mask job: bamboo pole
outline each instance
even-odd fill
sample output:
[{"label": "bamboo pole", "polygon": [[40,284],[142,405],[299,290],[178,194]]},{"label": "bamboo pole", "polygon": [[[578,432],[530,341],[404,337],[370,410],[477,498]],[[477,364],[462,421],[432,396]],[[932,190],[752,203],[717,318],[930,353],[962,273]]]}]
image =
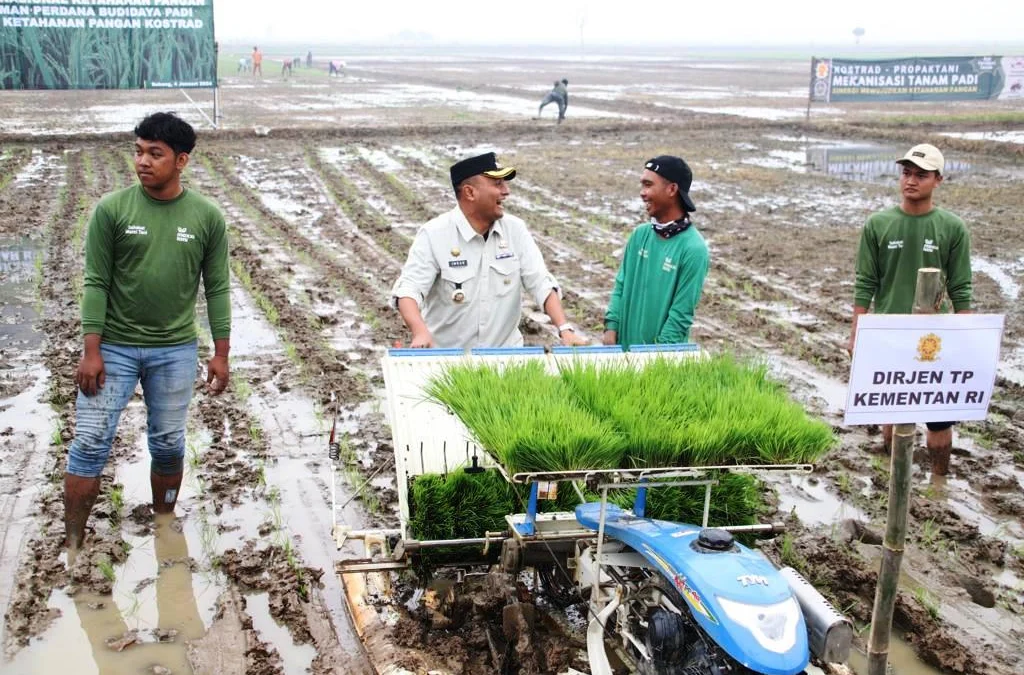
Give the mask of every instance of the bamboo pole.
[{"label": "bamboo pole", "polygon": [[[913,446],[916,424],[897,424],[894,429],[891,454],[891,469],[886,530],[873,610],[868,652],[868,675],[886,675],[891,631],[907,527],[911,481]],[[940,270],[935,268],[923,268],[918,270],[913,314],[935,314],[941,301],[943,290]]]}]

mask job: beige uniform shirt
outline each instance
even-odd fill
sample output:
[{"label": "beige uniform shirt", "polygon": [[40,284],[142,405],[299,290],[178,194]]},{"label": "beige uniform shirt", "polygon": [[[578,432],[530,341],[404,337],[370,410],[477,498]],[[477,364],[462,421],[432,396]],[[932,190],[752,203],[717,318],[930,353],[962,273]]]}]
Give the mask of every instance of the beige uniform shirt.
[{"label": "beige uniform shirt", "polygon": [[523,337],[518,328],[522,307],[522,288],[542,308],[551,291],[559,292],[557,282],[547,270],[540,251],[521,219],[508,215],[495,222],[486,241],[475,231],[458,206],[425,224],[417,233],[400,276],[393,286],[392,299],[396,306],[399,298],[408,297],[416,301],[437,347],[452,348],[523,346]]}]

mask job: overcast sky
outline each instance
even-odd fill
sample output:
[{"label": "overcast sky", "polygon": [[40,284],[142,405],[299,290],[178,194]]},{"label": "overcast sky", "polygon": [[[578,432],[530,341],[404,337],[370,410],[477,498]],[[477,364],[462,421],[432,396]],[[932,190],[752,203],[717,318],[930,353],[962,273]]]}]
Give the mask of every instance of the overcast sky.
[{"label": "overcast sky", "polygon": [[827,0],[707,0],[515,0],[510,2],[433,0],[214,0],[216,31],[220,41],[306,42],[339,44],[388,40],[404,32],[428,34],[437,43],[505,44],[516,43],[579,45],[581,19],[586,43],[739,45],[776,44],[853,44],[852,30],[859,25],[866,30],[863,45],[959,42],[986,43],[1002,41],[1024,42],[1024,3],[1020,0],[849,0],[840,3]]}]

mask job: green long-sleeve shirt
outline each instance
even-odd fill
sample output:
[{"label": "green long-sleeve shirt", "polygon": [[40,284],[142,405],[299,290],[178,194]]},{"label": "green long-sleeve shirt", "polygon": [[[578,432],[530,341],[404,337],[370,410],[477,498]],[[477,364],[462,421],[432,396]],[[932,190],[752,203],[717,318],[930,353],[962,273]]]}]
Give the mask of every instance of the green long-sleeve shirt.
[{"label": "green long-sleeve shirt", "polygon": [[624,346],[636,344],[666,344],[687,342],[695,311],[700,299],[704,282],[709,269],[709,251],[703,238],[694,226],[667,240],[658,235],[649,223],[636,228],[628,241],[605,316],[605,329],[617,331],[617,343]]},{"label": "green long-sleeve shirt", "polygon": [[139,346],[167,346],[187,343],[196,338],[195,305],[201,275],[204,286],[212,335],[215,340],[230,337],[230,285],[226,226],[222,214],[212,202],[188,188],[174,200],[161,201],[151,198],[139,184],[105,195],[97,205],[88,224],[83,298],[81,308],[83,334],[99,334],[106,343]]},{"label": "green long-sleeve shirt", "polygon": [[912,313],[918,268],[930,267],[942,270],[948,294],[955,311],[971,309],[972,289],[969,234],[963,221],[951,212],[937,207],[925,215],[908,215],[897,206],[871,215],[862,231],[856,263],[855,306],[868,309],[874,299],[876,313]]}]

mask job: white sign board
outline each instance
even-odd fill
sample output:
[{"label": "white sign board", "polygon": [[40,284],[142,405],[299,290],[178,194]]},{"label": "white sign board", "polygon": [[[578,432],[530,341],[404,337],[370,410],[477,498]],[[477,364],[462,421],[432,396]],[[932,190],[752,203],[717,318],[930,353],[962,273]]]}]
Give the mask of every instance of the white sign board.
[{"label": "white sign board", "polygon": [[913,423],[978,420],[986,417],[997,368],[1004,319],[1002,315],[961,314],[919,315],[889,315],[867,314],[859,317],[844,423],[848,425]]}]

